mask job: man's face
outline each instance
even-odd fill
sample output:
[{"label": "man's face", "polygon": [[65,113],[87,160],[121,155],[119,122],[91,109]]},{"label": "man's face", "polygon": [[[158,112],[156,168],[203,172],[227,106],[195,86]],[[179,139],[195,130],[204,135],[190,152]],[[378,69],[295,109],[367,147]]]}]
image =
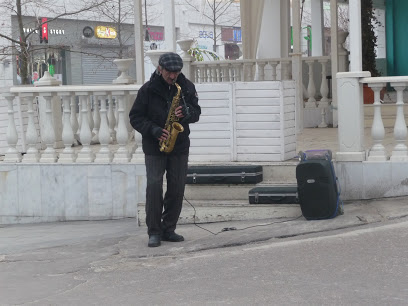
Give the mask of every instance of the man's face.
[{"label": "man's face", "polygon": [[159,71],[160,71],[163,78],[169,85],[174,85],[172,84],[176,83],[177,78],[180,73],[180,71],[174,72],[167,71],[166,69],[159,66]]}]

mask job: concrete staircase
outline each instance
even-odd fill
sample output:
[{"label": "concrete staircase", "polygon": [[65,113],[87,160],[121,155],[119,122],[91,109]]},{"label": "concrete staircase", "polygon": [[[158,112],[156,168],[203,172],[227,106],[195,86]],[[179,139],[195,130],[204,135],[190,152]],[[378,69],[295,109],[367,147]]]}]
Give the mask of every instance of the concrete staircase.
[{"label": "concrete staircase", "polygon": [[[296,180],[295,171],[298,160],[294,159],[286,162],[266,163],[255,163],[263,166],[263,181],[257,184],[249,184],[229,185],[225,184],[213,185],[186,185],[184,205],[178,224],[219,222],[224,221],[255,220],[259,220],[273,218],[294,218],[301,214],[300,208],[298,204],[265,204],[261,205],[249,204],[248,191],[254,187],[267,186],[279,186],[296,185]],[[139,224],[145,225],[145,216],[144,205],[139,205]],[[254,165],[254,163],[230,163],[230,165]],[[229,163],[223,163],[219,165],[225,166]]]}]

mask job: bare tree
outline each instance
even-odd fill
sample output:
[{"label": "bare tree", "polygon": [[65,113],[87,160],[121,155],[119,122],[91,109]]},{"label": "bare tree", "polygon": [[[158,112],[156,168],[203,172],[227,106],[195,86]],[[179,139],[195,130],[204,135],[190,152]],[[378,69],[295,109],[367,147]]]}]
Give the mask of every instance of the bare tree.
[{"label": "bare tree", "polygon": [[213,51],[216,52],[217,40],[222,33],[217,33],[217,26],[222,25],[234,26],[240,22],[240,14],[228,14],[229,10],[233,7],[230,7],[237,1],[231,0],[205,0],[201,1],[201,7],[197,0],[184,0],[186,4],[201,14],[205,17],[210,20],[213,28]]},{"label": "bare tree", "polygon": [[[0,56],[18,56],[20,67],[21,84],[29,84],[29,74],[28,67],[30,54],[46,47],[42,46],[35,46],[33,37],[39,32],[44,24],[48,24],[60,18],[74,16],[91,10],[105,3],[108,0],[89,0],[77,3],[70,9],[65,2],[61,2],[46,0],[12,0],[2,0],[2,7],[7,10],[2,15],[4,25],[4,18],[11,18],[12,14],[16,16],[18,25],[16,33],[12,31],[6,34],[3,32],[0,33],[0,38],[5,42],[0,48]],[[35,17],[37,21],[35,25],[25,19],[25,16]],[[39,17],[45,15],[49,17],[46,20]]]}]

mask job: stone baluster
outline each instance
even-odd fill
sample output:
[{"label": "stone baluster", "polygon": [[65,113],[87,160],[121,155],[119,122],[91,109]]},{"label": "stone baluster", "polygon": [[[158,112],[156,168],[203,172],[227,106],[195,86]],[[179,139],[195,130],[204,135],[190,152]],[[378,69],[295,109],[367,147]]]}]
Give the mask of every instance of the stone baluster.
[{"label": "stone baluster", "polygon": [[307,91],[308,93],[308,100],[305,104],[305,107],[310,108],[315,108],[316,106],[316,101],[315,97],[316,91],[313,74],[313,68],[314,60],[306,60],[306,62],[308,66],[308,75],[309,75]]},{"label": "stone baluster", "polygon": [[5,154],[4,162],[10,162],[14,163],[17,162],[21,162],[22,156],[20,152],[16,148],[18,140],[18,136],[14,118],[14,108],[13,103],[15,95],[11,93],[7,93],[3,94],[6,99],[8,103],[8,118],[7,135],[6,137],[8,145],[8,148]]},{"label": "stone baluster", "polygon": [[394,127],[394,136],[396,143],[391,155],[390,160],[393,161],[408,161],[408,152],[406,144],[405,145],[407,134],[407,129],[404,112],[403,92],[406,87],[406,83],[391,83],[391,85],[397,92],[397,102],[396,104],[397,108],[396,119]]},{"label": "stone baluster", "polygon": [[241,81],[241,76],[240,71],[241,65],[238,61],[238,64],[237,62],[233,62],[232,64],[233,70],[233,81],[237,82],[240,81]]},{"label": "stone baluster", "polygon": [[79,135],[78,133],[79,125],[76,110],[76,97],[75,95],[71,95],[70,102],[71,111],[70,116],[70,121],[74,136],[74,144],[77,145],[79,144]]},{"label": "stone baluster", "polygon": [[99,133],[101,117],[100,116],[100,109],[98,96],[94,95],[93,110],[93,119],[94,125],[92,131],[93,136],[91,144],[99,144]]},{"label": "stone baluster", "polygon": [[99,134],[100,150],[96,153],[96,157],[94,162],[99,163],[108,163],[112,161],[113,155],[109,148],[109,144],[111,140],[111,134],[109,129],[107,112],[106,97],[106,92],[96,92],[95,95],[100,97],[100,119],[101,119],[100,123]]},{"label": "stone baluster", "polygon": [[224,63],[220,65],[221,68],[220,69],[222,73],[221,74],[221,82],[227,82],[229,81],[228,64],[229,63]]},{"label": "stone baluster", "polygon": [[281,78],[282,80],[286,80],[290,79],[289,74],[289,69],[290,61],[286,60],[282,60],[281,63]]},{"label": "stone baluster", "polygon": [[114,155],[113,162],[116,163],[129,162],[130,158],[129,156],[129,152],[127,148],[128,138],[128,134],[125,121],[125,96],[129,92],[121,91],[116,91],[115,95],[117,99],[118,111],[118,120],[117,137],[117,141],[119,145],[118,149]]},{"label": "stone baluster", "polygon": [[93,114],[92,107],[92,101],[91,96],[88,96],[86,100],[87,109],[87,113],[89,126],[91,130],[92,132],[94,128],[94,122],[92,112]]},{"label": "stone baluster", "polygon": [[[142,148],[142,135],[138,132],[134,130],[133,129],[134,137],[134,147],[132,148],[131,155],[131,162],[134,163],[144,163],[144,154]],[[126,117],[127,121],[129,121],[128,116]],[[136,95],[136,92],[133,93]],[[131,93],[132,95],[132,90]]]},{"label": "stone baluster", "polygon": [[42,154],[39,162],[46,163],[53,163],[57,161],[57,154],[54,148],[55,138],[55,134],[53,122],[52,106],[51,101],[53,97],[53,93],[42,93],[39,95],[45,99],[45,119],[43,127],[41,131],[41,137],[46,146],[46,148]]},{"label": "stone baluster", "polygon": [[277,70],[278,62],[276,61],[270,61],[268,62],[271,67],[271,75],[272,81],[276,81],[277,79]]},{"label": "stone baluster", "polygon": [[244,80],[242,81],[253,81],[253,73],[252,75],[253,64],[252,62],[248,60],[244,60],[244,68],[243,66]]},{"label": "stone baluster", "polygon": [[26,93],[20,93],[20,99],[24,99],[27,103],[28,108],[27,112],[28,114],[28,120],[26,134],[26,140],[28,148],[26,154],[24,154],[22,161],[24,163],[35,163],[39,162],[40,156],[39,151],[37,147],[38,139],[38,133],[35,125],[34,116],[33,99],[33,95],[30,93],[24,94]]},{"label": "stone baluster", "polygon": [[265,79],[265,67],[267,63],[262,61],[261,61],[257,63],[258,69],[258,81],[264,81]]},{"label": "stone baluster", "polygon": [[72,119],[71,113],[72,109],[70,104],[72,100],[72,93],[68,92],[61,92],[58,94],[62,97],[63,103],[63,121],[62,140],[65,146],[64,150],[60,153],[58,161],[60,163],[70,163],[75,162],[76,158],[76,154],[71,145],[74,143],[74,134],[73,129],[71,123],[71,117]]},{"label": "stone baluster", "polygon": [[116,120],[114,110],[114,106],[112,94],[109,94],[108,97],[109,108],[108,109],[108,121],[111,138],[111,142],[114,143],[116,142],[116,130],[115,132]]},{"label": "stone baluster", "polygon": [[318,61],[321,65],[322,69],[322,73],[321,82],[320,92],[322,96],[321,100],[319,102],[319,107],[322,106],[326,107],[329,105],[329,101],[328,97],[329,91],[327,77],[327,65],[328,61],[327,59],[323,59]]},{"label": "stone baluster", "polygon": [[199,83],[204,83],[206,79],[205,78],[205,67],[204,65],[200,65],[199,68]]},{"label": "stone baluster", "polygon": [[386,85],[383,83],[376,83],[368,85],[374,90],[374,115],[372,127],[371,131],[371,135],[374,143],[372,147],[369,152],[368,161],[386,161],[387,159],[384,145],[382,144],[385,135],[385,131],[381,113],[380,90]]},{"label": "stone baluster", "polygon": [[82,110],[83,98],[82,100],[79,96],[78,98],[79,99],[78,104],[78,109],[79,107],[78,114],[78,137],[80,140],[80,133],[82,122],[83,115],[82,114]]},{"label": "stone baluster", "polygon": [[216,64],[214,63],[212,63],[208,65],[209,75],[210,73],[209,77],[209,81],[212,82],[216,82]]},{"label": "stone baluster", "polygon": [[89,163],[93,162],[95,157],[92,151],[90,146],[92,138],[92,134],[90,126],[88,120],[89,117],[88,112],[89,111],[88,104],[89,98],[88,100],[89,92],[78,92],[77,95],[79,96],[81,107],[80,111],[82,115],[82,121],[80,131],[80,140],[82,144],[82,149],[78,152],[77,163]]}]

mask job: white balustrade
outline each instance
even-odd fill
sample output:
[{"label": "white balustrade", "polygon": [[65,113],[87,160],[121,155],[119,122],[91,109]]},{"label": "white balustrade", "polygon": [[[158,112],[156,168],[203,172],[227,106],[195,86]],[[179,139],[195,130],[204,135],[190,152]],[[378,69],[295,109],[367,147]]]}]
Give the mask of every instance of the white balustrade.
[{"label": "white balustrade", "polygon": [[35,124],[34,116],[34,112],[33,101],[34,97],[32,93],[20,93],[19,96],[23,101],[27,102],[28,110],[28,120],[26,133],[27,151],[22,160],[23,163],[35,163],[39,162],[40,156],[39,150],[37,148],[38,138],[39,138]]},{"label": "white balustrade", "polygon": [[88,99],[89,93],[87,92],[77,92],[76,94],[79,96],[81,107],[80,111],[82,115],[82,118],[80,132],[80,139],[82,146],[81,150],[78,152],[77,163],[89,163],[93,162],[95,157],[90,146],[91,145],[92,135],[90,124],[88,121],[89,118],[88,113],[89,110],[88,105],[89,97]]},{"label": "white balustrade", "polygon": [[99,144],[99,138],[100,120],[101,120],[100,115],[99,97],[96,95],[94,95],[93,104],[93,119],[94,125],[92,131],[93,136],[92,140],[92,144]]},{"label": "white balustrade", "polygon": [[127,148],[128,138],[128,134],[125,121],[125,96],[128,92],[123,91],[119,91],[114,93],[117,98],[118,104],[118,119],[117,136],[117,140],[119,147],[115,154],[112,162],[117,163],[129,162],[130,158],[128,149]]},{"label": "white balustrade", "polygon": [[315,100],[316,91],[314,79],[314,72],[313,68],[314,60],[306,60],[306,62],[308,66],[308,77],[309,75],[308,82],[307,90],[308,94],[308,100],[305,104],[305,107],[314,108],[316,107],[316,98]]},{"label": "white balustrade", "polygon": [[96,158],[95,158],[94,162],[101,163],[108,163],[112,161],[113,155],[109,148],[109,144],[111,140],[111,134],[109,129],[107,111],[107,105],[106,92],[98,92],[94,94],[101,97],[100,102],[100,121],[99,136],[99,140],[101,148],[96,154]]},{"label": "white balustrade", "polygon": [[324,106],[328,106],[329,102],[328,96],[329,92],[328,82],[327,77],[327,63],[330,61],[327,59],[321,59],[317,61],[321,64],[322,71],[321,80],[320,93],[322,96],[321,100],[319,102],[318,106],[320,107]]},{"label": "white balustrade", "polygon": [[407,88],[405,83],[391,83],[391,86],[396,90],[397,94],[397,104],[396,102],[397,108],[396,119],[394,127],[394,135],[396,143],[391,155],[390,160],[393,161],[408,161],[408,152],[406,144],[405,144],[407,136],[407,128],[404,113],[403,91]]},{"label": "white balustrade", "polygon": [[112,94],[109,94],[108,97],[109,108],[108,109],[108,117],[109,129],[111,138],[111,142],[114,143],[116,142],[116,130],[115,132],[116,121],[114,109],[114,104]]},{"label": "white balustrade", "polygon": [[79,125],[77,116],[76,111],[76,100],[75,95],[72,95],[70,101],[71,112],[70,115],[70,121],[74,136],[74,144],[77,145],[78,145],[79,137],[78,131],[79,129]]},{"label": "white balustrade", "polygon": [[43,93],[39,94],[45,99],[45,119],[43,129],[41,132],[42,141],[45,143],[46,147],[45,151],[41,154],[40,162],[47,163],[53,163],[57,161],[57,156],[56,152],[54,148],[55,138],[55,132],[53,122],[52,109],[51,100],[54,95],[53,93]]},{"label": "white balustrade", "polygon": [[371,135],[374,143],[369,153],[368,160],[371,161],[383,161],[387,160],[386,152],[383,144],[385,134],[385,130],[383,122],[381,115],[381,108],[380,93],[381,89],[385,86],[385,83],[376,83],[368,85],[373,89],[374,93],[374,115],[372,127],[371,131]]},{"label": "white balustrade", "polygon": [[22,156],[20,152],[16,148],[18,140],[18,136],[14,118],[14,109],[13,105],[15,97],[15,95],[13,94],[8,93],[4,95],[8,103],[8,118],[7,137],[8,148],[4,158],[4,162],[9,162],[13,163],[22,161]]},{"label": "white balustrade", "polygon": [[[140,85],[130,84],[115,84],[99,86],[45,86],[37,87],[21,86],[11,87],[9,92],[1,92],[8,102],[8,116],[7,139],[8,145],[3,162],[44,163],[112,163],[126,163],[130,161],[140,163],[144,162],[144,155],[142,151],[142,138],[140,134],[135,132],[129,121],[129,112],[137,95]],[[17,147],[19,140],[14,116],[16,109],[13,101],[17,96],[23,105],[27,105],[27,114],[28,120],[25,124],[26,132],[24,136],[27,146],[26,153],[22,155],[21,148]],[[34,102],[38,100],[42,105],[43,115],[39,116],[35,108]],[[92,147],[96,135],[101,147]],[[77,103],[79,104],[80,126],[78,122],[77,108]],[[63,144],[62,150],[55,150],[59,142]],[[56,139],[56,131],[61,134],[58,142]],[[46,144],[44,148],[40,148],[42,143]],[[59,109],[60,114],[53,112]],[[79,143],[83,147],[76,147]]]},{"label": "white balustrade", "polygon": [[65,148],[60,154],[58,160],[59,163],[72,163],[76,161],[77,156],[72,146],[74,143],[74,132],[73,128],[71,124],[71,110],[72,112],[71,103],[72,93],[68,92],[61,92],[58,94],[62,97],[63,103],[63,121],[62,140],[64,144]]}]

